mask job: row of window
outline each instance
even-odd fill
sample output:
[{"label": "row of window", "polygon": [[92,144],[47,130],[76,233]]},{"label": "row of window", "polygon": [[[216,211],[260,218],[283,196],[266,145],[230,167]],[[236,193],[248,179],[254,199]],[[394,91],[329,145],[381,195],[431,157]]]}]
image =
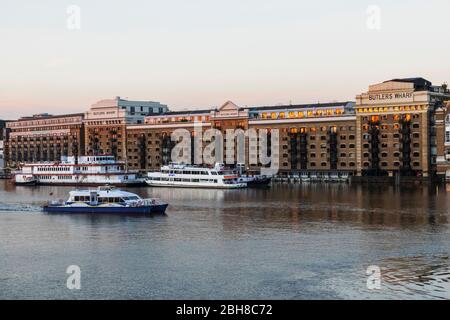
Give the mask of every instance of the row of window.
[{"label": "row of window", "polygon": [[[392,138],[397,139],[401,138],[402,136],[402,135],[398,133],[394,133],[394,134],[381,134],[380,137],[382,139],[388,139],[389,137],[389,135],[392,135]],[[369,140],[371,136],[370,134],[366,133],[364,134],[363,135],[363,140]],[[418,139],[420,138],[420,134],[418,133],[413,133],[412,136],[412,138]]]},{"label": "row of window", "polygon": [[[399,130],[401,129],[401,125],[399,124],[395,124],[391,125],[387,124],[384,124],[376,127],[380,128],[378,129],[384,130],[388,130],[392,128],[392,129]],[[412,126],[412,128],[416,129],[420,128],[420,124],[418,123],[413,123]],[[362,126],[363,130],[368,131],[370,128],[370,126],[366,124]]]},{"label": "row of window", "polygon": [[[389,165],[389,163],[387,162],[381,162],[380,165],[382,167],[388,167]],[[393,162],[393,166],[396,167],[400,167],[401,165],[401,163],[399,162]],[[418,161],[412,163],[414,164],[411,164],[415,167],[420,167],[420,162],[416,162]],[[370,163],[368,162],[364,162],[363,165],[363,167],[370,167]]]},{"label": "row of window", "polygon": [[415,111],[426,110],[427,106],[421,105],[423,106],[395,106],[390,108],[388,107],[374,107],[356,108],[357,112],[365,112],[363,113],[372,112],[376,112],[401,111]]},{"label": "row of window", "polygon": [[338,116],[344,114],[344,109],[319,109],[317,110],[296,111],[284,112],[262,112],[259,116],[263,119],[279,119],[292,118],[290,119],[299,118],[311,117],[328,116]]},{"label": "row of window", "polygon": [[[395,152],[391,155],[394,157],[400,157],[401,155],[401,153],[399,152]],[[382,152],[380,156],[384,158],[387,157],[391,154],[385,153],[387,152]],[[420,153],[418,152],[413,152],[412,155],[414,157],[420,157]],[[364,152],[363,157],[369,157],[370,155],[369,153],[365,153]]]},{"label": "row of window", "polygon": [[37,170],[39,172],[44,172],[42,171],[49,172],[70,172],[70,167],[52,167],[46,166],[48,167],[38,167]]},{"label": "row of window", "polygon": [[[326,162],[321,162],[320,165],[322,167],[329,167],[330,165],[330,163]],[[309,165],[309,167],[315,167],[317,166],[316,162],[310,162]],[[350,167],[356,167],[356,163],[354,162],[349,162],[348,165]],[[347,167],[347,163],[346,162],[342,162],[338,165],[340,165],[340,167]],[[289,167],[290,165],[286,162],[284,162],[283,165],[285,167]]]}]

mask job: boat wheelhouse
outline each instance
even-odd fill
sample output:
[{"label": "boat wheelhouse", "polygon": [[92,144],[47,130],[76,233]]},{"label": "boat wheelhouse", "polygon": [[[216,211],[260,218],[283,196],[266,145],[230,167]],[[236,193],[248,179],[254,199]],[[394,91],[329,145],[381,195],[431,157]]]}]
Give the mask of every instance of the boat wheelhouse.
[{"label": "boat wheelhouse", "polygon": [[105,186],[95,189],[77,190],[69,192],[69,199],[66,201],[54,201],[44,207],[44,212],[55,213],[104,213],[137,214],[164,213],[168,205],[157,199],[144,199],[136,194],[120,190],[110,186]]},{"label": "boat wheelhouse", "polygon": [[150,172],[146,181],[148,185],[156,187],[174,187],[197,188],[237,189],[247,187],[247,183],[239,181],[239,176],[236,172],[229,170],[225,170],[222,165],[218,164],[213,168],[208,168],[182,164],[169,164],[171,165],[161,167],[160,172]]},{"label": "boat wheelhouse", "polygon": [[15,184],[30,184],[30,181],[39,184],[74,185],[104,185],[106,184],[119,186],[140,185],[144,184],[144,179],[139,177],[137,171],[133,171],[127,170],[125,162],[116,161],[114,156],[103,155],[103,156],[62,157],[60,162],[46,162],[25,164],[20,171],[15,173]]}]

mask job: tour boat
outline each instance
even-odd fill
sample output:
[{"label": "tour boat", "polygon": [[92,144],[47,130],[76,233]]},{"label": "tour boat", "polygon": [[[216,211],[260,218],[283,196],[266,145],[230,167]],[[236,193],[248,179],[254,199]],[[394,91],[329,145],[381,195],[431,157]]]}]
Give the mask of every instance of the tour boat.
[{"label": "tour boat", "polygon": [[182,164],[171,164],[160,168],[160,172],[150,172],[146,181],[148,185],[155,187],[174,187],[197,188],[233,189],[246,188],[248,183],[239,180],[239,175],[233,171],[224,170],[222,166],[218,164],[213,168],[208,168]]},{"label": "tour boat", "polygon": [[138,214],[165,213],[168,204],[155,199],[143,199],[136,194],[120,190],[110,186],[103,186],[93,190],[77,190],[69,192],[69,199],[66,201],[54,201],[43,208],[45,212],[52,213],[88,213],[92,214],[99,213]]},{"label": "tour boat", "polygon": [[124,162],[116,161],[114,156],[106,156],[100,156],[62,157],[60,162],[45,162],[24,164],[20,171],[15,172],[14,181],[17,185],[29,185],[33,184],[56,185],[92,185],[97,186],[105,184],[119,186],[145,185],[144,179],[138,177],[138,172],[127,170]]}]

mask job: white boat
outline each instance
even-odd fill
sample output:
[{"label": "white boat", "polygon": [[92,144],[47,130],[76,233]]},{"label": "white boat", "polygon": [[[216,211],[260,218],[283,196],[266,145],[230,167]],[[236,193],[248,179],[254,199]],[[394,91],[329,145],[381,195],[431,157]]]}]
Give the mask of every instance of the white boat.
[{"label": "white boat", "polygon": [[62,157],[60,162],[44,162],[24,164],[21,169],[14,174],[14,180],[16,184],[21,185],[41,184],[50,185],[114,185],[119,186],[142,185],[145,183],[144,179],[139,177],[137,171],[128,171],[124,162],[116,161],[114,156],[104,156]]},{"label": "white boat", "polygon": [[66,201],[53,201],[48,205],[43,207],[44,211],[50,213],[89,213],[91,214],[98,213],[137,214],[165,213],[168,204],[155,199],[143,199],[136,194],[120,190],[110,186],[105,186],[92,190],[77,190],[69,192],[69,199]]},{"label": "white boat", "polygon": [[236,172],[227,170],[218,164],[213,168],[208,168],[182,164],[171,164],[160,168],[160,172],[151,172],[149,173],[146,181],[148,185],[155,187],[174,187],[197,188],[231,189],[247,188],[247,183],[239,180],[239,176]]}]

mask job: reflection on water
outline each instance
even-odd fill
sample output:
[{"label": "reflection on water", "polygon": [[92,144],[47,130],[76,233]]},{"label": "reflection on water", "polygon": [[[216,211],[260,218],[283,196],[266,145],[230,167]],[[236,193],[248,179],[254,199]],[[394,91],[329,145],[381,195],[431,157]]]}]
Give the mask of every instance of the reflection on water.
[{"label": "reflection on water", "polygon": [[411,296],[433,297],[437,298],[450,299],[450,265],[448,256],[427,257],[421,256],[416,257],[402,258],[393,258],[384,260],[381,264],[382,270],[382,279],[384,284],[393,292],[401,292]]},{"label": "reflection on water", "polygon": [[[146,216],[120,215],[45,215],[39,208],[49,200],[65,199],[71,187],[17,187],[0,180],[0,254],[3,258],[0,267],[0,298],[171,298],[264,299],[395,298],[419,299],[426,298],[450,298],[449,276],[450,266],[449,198],[445,187],[395,186],[369,186],[338,184],[275,185],[267,189],[223,190],[152,188],[130,188],[143,197],[155,197],[169,202],[167,215]],[[82,290],[77,293],[67,291],[63,285],[65,266],[79,263],[86,278]],[[382,291],[367,290],[365,272],[368,265],[379,265],[382,271]]]}]

